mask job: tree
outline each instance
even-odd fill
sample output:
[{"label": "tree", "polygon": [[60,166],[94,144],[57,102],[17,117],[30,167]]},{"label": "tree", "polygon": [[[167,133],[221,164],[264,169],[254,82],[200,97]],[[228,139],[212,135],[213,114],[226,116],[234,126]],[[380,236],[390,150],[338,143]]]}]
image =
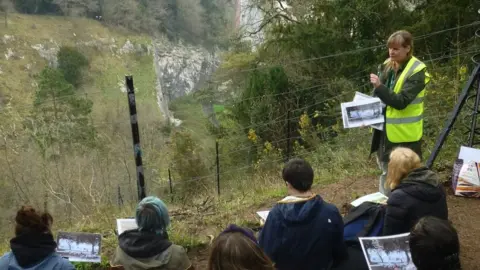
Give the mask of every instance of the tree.
[{"label": "tree", "polygon": [[82,76],[82,72],[84,68],[88,66],[89,62],[87,58],[81,52],[76,49],[72,47],[62,46],[57,54],[58,60],[59,68],[62,72],[67,82],[68,82],[77,88],[81,84]]},{"label": "tree", "polygon": [[54,2],[53,4],[53,0],[15,0],[14,3],[15,9],[19,12],[29,14],[61,14],[61,11],[58,6]]},{"label": "tree", "polygon": [[38,80],[38,90],[35,95],[34,108],[32,116],[32,121],[28,124],[34,139],[44,155],[45,155],[50,148],[56,155],[62,153],[69,147],[78,144],[90,146],[94,146],[95,131],[91,123],[89,116],[92,110],[92,102],[86,98],[77,96],[73,86],[66,81],[61,71],[57,69],[45,68],[40,74]]},{"label": "tree", "polygon": [[[256,134],[267,141],[280,140],[287,137],[285,125],[290,123],[292,131],[302,130],[301,118],[312,120],[308,123],[322,140],[326,140],[321,134],[327,134],[326,139],[333,138],[338,131],[334,125],[342,121],[337,110],[341,101],[345,101],[356,91],[371,92],[371,87],[367,80],[369,73],[376,72],[377,66],[387,58],[386,41],[390,34],[401,29],[409,30],[416,37],[414,53],[425,61],[444,56],[445,60],[435,60],[435,64],[448,62],[452,55],[459,52],[473,50],[473,39],[476,27],[462,27],[454,31],[449,31],[444,29],[468,24],[475,21],[477,14],[474,6],[467,0],[453,2],[445,0],[400,1],[382,0],[340,0],[336,1],[324,0],[266,1],[250,1],[255,8],[262,11],[263,19],[256,31],[262,31],[265,37],[265,42],[256,47],[253,53],[237,50],[229,51],[219,70],[223,75],[219,84],[233,82],[228,89],[238,98],[229,104],[235,120],[242,127],[254,127]],[[214,0],[203,0],[202,5],[211,7]],[[283,116],[290,111],[291,123]],[[309,143],[304,138],[301,144]],[[250,72],[238,72],[238,70],[247,70]],[[220,96],[213,92],[212,97]],[[406,5],[410,1],[415,5]],[[428,63],[429,69],[434,63]],[[449,72],[459,70],[452,68]],[[433,33],[439,30],[445,32]],[[246,137],[248,129],[244,131]]]},{"label": "tree", "polygon": [[64,15],[71,16],[87,16],[91,14],[96,14],[100,9],[100,5],[99,0],[53,0],[53,3],[59,6],[62,11]]},{"label": "tree", "polygon": [[13,8],[13,6],[10,0],[0,0],[0,11],[4,13],[4,17],[5,27],[8,28],[8,14]]}]

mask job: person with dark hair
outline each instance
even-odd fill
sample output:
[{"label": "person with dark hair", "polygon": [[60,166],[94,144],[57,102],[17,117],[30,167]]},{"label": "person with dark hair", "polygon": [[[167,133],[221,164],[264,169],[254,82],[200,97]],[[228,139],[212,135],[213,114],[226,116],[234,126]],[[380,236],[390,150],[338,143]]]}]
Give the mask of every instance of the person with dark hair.
[{"label": "person with dark hair", "polygon": [[264,270],[275,270],[274,264],[258,245],[257,240],[252,232],[246,229],[233,225],[231,225],[220,234],[214,242],[210,252],[208,266],[208,270],[243,270],[247,269]]},{"label": "person with dark hair", "polygon": [[182,270],[193,269],[192,265],[183,247],[171,243],[168,238],[167,229],[170,224],[170,220],[167,208],[163,201],[156,197],[151,196],[143,199],[138,205],[136,211],[136,222],[139,228],[126,231],[119,235],[119,246],[116,251],[115,257],[111,264],[114,267],[130,270],[156,269],[163,270]]},{"label": "person with dark hair", "polygon": [[460,253],[460,245],[457,232],[449,221],[430,216],[423,218],[415,225],[410,234],[409,244],[413,262],[418,270],[461,270]]},{"label": "person with dark hair", "polygon": [[23,206],[17,213],[15,220],[16,224],[15,229],[15,237],[10,240],[11,251],[0,258],[0,269],[10,269],[19,270],[23,269],[34,270],[71,270],[75,269],[71,263],[56,253],[57,244],[54,240],[51,230],[53,219],[51,215],[47,212],[43,213],[37,211],[33,208],[28,206]]},{"label": "person with dark hair", "polygon": [[282,175],[287,187],[288,196],[276,204],[269,213],[259,238],[260,245],[268,256],[273,260],[277,269],[284,270],[302,269],[307,270],[315,270],[328,269],[347,257],[346,247],[343,241],[343,223],[341,215],[335,206],[324,201],[319,195],[315,195],[311,190],[314,177],[314,171],[308,162],[302,159],[293,159],[286,164],[283,170]]}]

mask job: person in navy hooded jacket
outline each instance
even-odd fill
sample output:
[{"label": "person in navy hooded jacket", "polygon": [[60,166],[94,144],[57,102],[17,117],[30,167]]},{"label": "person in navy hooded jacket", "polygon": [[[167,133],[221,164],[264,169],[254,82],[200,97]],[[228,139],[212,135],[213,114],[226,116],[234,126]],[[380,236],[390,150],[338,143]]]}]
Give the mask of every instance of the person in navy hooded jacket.
[{"label": "person in navy hooded jacket", "polygon": [[300,159],[293,159],[286,164],[282,173],[283,179],[287,184],[288,196],[276,204],[269,213],[259,237],[259,243],[265,252],[274,262],[277,269],[284,270],[300,269],[305,270],[316,270],[329,269],[348,257],[347,252],[343,239],[343,220],[336,206],[326,202],[318,195],[311,192],[314,175],[313,169],[307,161]]}]

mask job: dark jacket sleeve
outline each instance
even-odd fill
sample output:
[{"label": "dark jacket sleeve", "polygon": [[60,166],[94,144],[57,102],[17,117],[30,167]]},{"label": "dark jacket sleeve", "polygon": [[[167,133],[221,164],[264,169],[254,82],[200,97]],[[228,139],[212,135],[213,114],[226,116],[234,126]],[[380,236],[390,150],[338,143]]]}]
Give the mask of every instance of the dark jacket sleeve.
[{"label": "dark jacket sleeve", "polygon": [[374,94],[381,99],[383,103],[394,108],[398,110],[402,110],[406,108],[416,97],[425,87],[425,69],[418,72],[406,80],[403,86],[401,91],[398,93],[394,93],[393,89],[389,89],[383,84],[382,84],[374,90]]},{"label": "dark jacket sleeve", "polygon": [[344,260],[348,258],[347,248],[344,241],[344,225],[343,220],[340,214],[337,208],[333,215],[333,220],[336,220],[337,228],[336,232],[333,239],[334,240],[333,247],[333,266],[337,266],[339,264]]},{"label": "dark jacket sleeve", "polygon": [[281,213],[277,207],[273,207],[268,216],[263,227],[259,236],[259,245],[264,251],[271,259],[275,264],[278,260],[279,248],[281,247],[281,243],[282,229],[280,217]]},{"label": "dark jacket sleeve", "polygon": [[407,221],[408,207],[405,203],[408,199],[403,191],[398,190],[393,192],[392,192],[387,202],[384,224],[383,231],[383,235],[387,236],[402,233],[406,233],[405,229]]}]

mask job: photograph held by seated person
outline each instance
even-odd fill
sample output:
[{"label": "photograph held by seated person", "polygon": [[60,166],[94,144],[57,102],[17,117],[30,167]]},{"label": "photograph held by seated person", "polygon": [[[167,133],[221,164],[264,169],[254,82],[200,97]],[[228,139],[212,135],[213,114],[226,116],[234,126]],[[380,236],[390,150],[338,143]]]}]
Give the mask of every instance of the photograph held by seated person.
[{"label": "photograph held by seated person", "polygon": [[424,126],[423,122],[424,104],[424,99],[426,92],[426,86],[430,81],[430,77],[425,64],[413,55],[413,51],[414,47],[412,34],[404,30],[393,33],[390,37],[387,42],[389,57],[383,64],[379,74],[370,74],[370,80],[374,88],[373,95],[379,98],[386,106],[384,110],[385,118],[385,122],[382,130],[373,129],[373,134],[370,154],[376,153],[378,166],[382,171],[379,181],[379,191],[385,195],[389,196],[390,190],[384,188],[387,173],[389,157],[391,150],[397,147],[406,147],[411,149],[417,153],[422,159],[422,152],[421,148]]},{"label": "photograph held by seated person", "polygon": [[453,226],[450,221],[436,218],[436,217],[429,216],[423,218],[415,225],[410,234],[409,239],[409,244],[413,262],[417,268],[417,270],[461,270],[460,251],[460,244],[458,234],[456,230]]},{"label": "photograph held by seated person", "polygon": [[18,270],[22,269],[35,270],[71,270],[75,269],[71,263],[56,253],[57,244],[54,239],[51,230],[53,219],[51,215],[46,212],[42,213],[29,206],[23,206],[17,213],[15,219],[15,237],[10,240],[10,245],[11,251],[0,258],[0,269],[13,269]]},{"label": "photograph held by seated person", "polygon": [[235,225],[231,225],[221,233],[214,241],[210,251],[208,270],[243,270],[247,269],[264,270],[275,270],[274,264],[258,245],[258,242],[254,235],[250,230]]},{"label": "photograph held by seated person", "polygon": [[391,235],[405,233],[409,232],[414,225],[423,217],[428,216],[434,216],[446,220],[448,219],[448,210],[445,190],[441,183],[437,174],[421,164],[420,158],[415,152],[408,148],[399,147],[391,152],[390,159],[388,166],[388,172],[386,184],[392,191],[387,202],[385,218],[384,222],[383,235]]},{"label": "photograph held by seated person", "polygon": [[167,233],[167,229],[170,224],[170,220],[167,208],[163,201],[156,197],[149,196],[143,199],[137,206],[135,217],[138,228],[125,231],[118,237],[119,245],[116,250],[115,257],[111,264],[112,266],[117,267],[121,266],[126,270],[141,270],[148,269],[171,270],[181,270],[194,269],[183,247],[174,244],[170,241]]},{"label": "photograph held by seated person", "polygon": [[260,233],[259,240],[260,245],[268,256],[272,259],[277,269],[284,270],[302,269],[307,270],[329,269],[343,260],[347,257],[346,247],[343,240],[343,220],[336,206],[326,202],[318,195],[314,194],[311,189],[314,177],[314,171],[308,162],[302,159],[292,159],[284,167],[282,175],[287,187],[288,196],[281,200],[271,209]]}]

